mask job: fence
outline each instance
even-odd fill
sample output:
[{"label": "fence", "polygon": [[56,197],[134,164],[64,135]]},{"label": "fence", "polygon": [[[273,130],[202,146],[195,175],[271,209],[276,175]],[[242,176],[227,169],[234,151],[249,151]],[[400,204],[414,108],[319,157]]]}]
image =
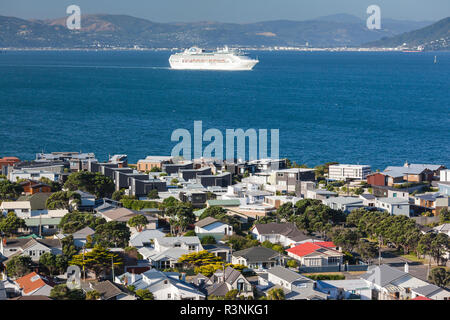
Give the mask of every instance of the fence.
[{"label": "fence", "polygon": [[367,271],[369,265],[365,264],[351,265],[345,264],[341,264],[343,265],[322,266],[318,267],[314,267],[300,266],[299,268],[299,272],[304,273],[319,273],[336,272],[340,272],[363,271]]}]

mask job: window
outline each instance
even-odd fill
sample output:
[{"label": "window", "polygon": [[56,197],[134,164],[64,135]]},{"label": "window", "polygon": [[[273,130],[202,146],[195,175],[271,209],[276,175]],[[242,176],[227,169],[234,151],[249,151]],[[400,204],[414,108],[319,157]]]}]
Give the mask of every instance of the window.
[{"label": "window", "polygon": [[188,248],[188,250],[195,250],[196,248],[196,246],[194,245],[189,245]]},{"label": "window", "polygon": [[168,293],[167,296],[168,299],[171,299],[171,293]]}]

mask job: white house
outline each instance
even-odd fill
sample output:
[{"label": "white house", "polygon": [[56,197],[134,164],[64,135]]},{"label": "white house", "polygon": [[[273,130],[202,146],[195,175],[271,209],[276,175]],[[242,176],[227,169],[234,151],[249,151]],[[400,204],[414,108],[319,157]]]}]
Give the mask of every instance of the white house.
[{"label": "white house", "polygon": [[321,291],[328,294],[329,299],[336,300],[347,300],[351,299],[364,300],[372,300],[372,290],[365,280],[361,279],[348,279],[346,280],[321,280],[317,281],[317,288]]},{"label": "white house", "polygon": [[200,239],[206,236],[212,236],[220,240],[225,236],[233,234],[233,227],[216,219],[212,217],[207,217],[195,223],[195,232]]},{"label": "white house", "polygon": [[371,173],[371,166],[367,165],[363,165],[341,164],[338,164],[329,166],[328,179],[333,180],[346,180],[347,178],[352,179],[362,180],[366,179],[367,175]]},{"label": "white house", "polygon": [[15,169],[8,173],[8,179],[13,182],[15,182],[20,179],[40,180],[42,178],[47,178],[51,180],[52,181],[59,181],[61,175],[57,172],[38,170],[27,169],[21,170],[20,170]]},{"label": "white house", "polygon": [[205,300],[205,295],[194,287],[194,286],[184,281],[181,277],[179,273],[173,272],[162,272],[155,269],[152,269],[141,274],[137,274],[125,273],[115,278],[115,283],[121,284],[126,286],[130,285],[134,286],[136,290],[141,289],[148,289],[153,295],[156,300]]},{"label": "white house", "polygon": [[162,231],[158,230],[154,229],[156,230],[143,230],[143,231],[132,234],[129,242],[130,246],[138,248],[147,247],[153,247],[154,239],[164,237],[165,235]]},{"label": "white house", "polygon": [[251,231],[252,236],[256,239],[261,242],[268,241],[274,244],[279,244],[285,247],[290,246],[294,244],[299,244],[305,242],[312,241],[316,238],[307,235],[302,232],[298,229],[294,223],[276,223],[272,222],[265,224],[255,224]]},{"label": "white house", "polygon": [[145,259],[149,260],[154,267],[161,269],[178,266],[178,260],[182,255],[194,252],[198,252],[203,250],[200,240],[196,235],[191,237],[162,237],[154,239],[153,248],[143,247],[137,250],[142,254]]},{"label": "white house", "polygon": [[4,257],[8,258],[14,255],[26,255],[31,257],[34,262],[39,262],[40,256],[47,252],[50,252],[56,255],[62,253],[62,247],[61,243],[59,239],[26,239],[12,238],[8,239],[4,238],[0,245],[0,252]]},{"label": "white house", "polygon": [[376,207],[382,210],[386,210],[390,215],[404,215],[409,217],[410,213],[410,207],[409,200],[404,198],[393,198],[385,197],[383,198],[377,198],[375,205],[375,207]]},{"label": "white house", "polygon": [[384,264],[379,266],[375,265],[369,266],[367,273],[360,276],[361,279],[365,280],[372,290],[372,297],[375,297],[379,300],[401,300],[414,298],[418,295],[413,293],[413,290],[430,284],[409,274],[409,267],[406,263],[403,271],[399,269]]}]

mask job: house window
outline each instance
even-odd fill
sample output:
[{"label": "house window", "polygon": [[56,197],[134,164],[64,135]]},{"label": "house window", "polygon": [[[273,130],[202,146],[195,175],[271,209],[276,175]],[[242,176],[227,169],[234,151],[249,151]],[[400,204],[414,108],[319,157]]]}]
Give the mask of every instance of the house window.
[{"label": "house window", "polygon": [[171,299],[171,293],[168,293],[167,295],[168,299]]},{"label": "house window", "polygon": [[189,245],[188,248],[188,250],[195,250],[196,248],[196,246],[194,245]]}]

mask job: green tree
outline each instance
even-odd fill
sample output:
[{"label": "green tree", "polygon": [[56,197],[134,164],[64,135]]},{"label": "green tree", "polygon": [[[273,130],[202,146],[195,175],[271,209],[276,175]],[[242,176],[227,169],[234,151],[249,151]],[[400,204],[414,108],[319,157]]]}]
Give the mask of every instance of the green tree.
[{"label": "green tree", "polygon": [[217,243],[216,239],[212,236],[208,235],[209,236],[205,236],[201,239],[201,243],[205,245],[211,244],[215,244]]},{"label": "green tree", "polygon": [[18,217],[17,216],[14,212],[9,212],[5,218],[0,212],[0,231],[8,236],[11,236],[17,233],[19,229],[24,228],[26,227],[25,220],[22,219]]},{"label": "green tree", "polygon": [[250,239],[239,235],[228,235],[223,238],[223,241],[227,242],[228,244],[232,246],[234,252],[235,251],[236,251],[252,247],[257,246],[261,243],[257,240]]},{"label": "green tree", "polygon": [[59,191],[50,195],[50,196],[46,201],[46,208],[51,210],[60,209],[66,209],[71,211],[75,207],[81,204],[81,197],[78,193],[70,191]]},{"label": "green tree", "polygon": [[39,263],[43,268],[44,268],[45,272],[51,276],[53,276],[58,269],[58,267],[56,261],[56,255],[50,252],[46,252],[40,256]]},{"label": "green tree", "polygon": [[137,296],[142,300],[154,300],[154,297],[152,293],[147,289],[139,289],[135,291],[136,296]]},{"label": "green tree", "polygon": [[86,292],[86,300],[99,300],[101,299],[101,295],[98,291],[94,290],[93,290]]},{"label": "green tree", "polygon": [[94,173],[86,171],[80,171],[71,174],[67,179],[64,185],[64,188],[70,191],[80,190],[91,193],[95,195],[99,198],[110,197],[114,191],[115,186],[111,178],[105,176],[98,172]]},{"label": "green tree", "polygon": [[349,251],[353,251],[353,249],[358,243],[360,236],[356,231],[347,228],[339,227],[334,227],[329,234],[329,236],[335,245],[344,249],[345,250]]},{"label": "green tree", "polygon": [[97,278],[103,273],[107,273],[111,271],[111,267],[113,263],[115,269],[122,264],[122,259],[116,254],[111,252],[105,248],[97,244],[92,250],[83,254],[74,255],[68,264],[72,265],[76,265],[81,268],[85,268],[94,272]]},{"label": "green tree", "polygon": [[148,193],[147,198],[150,199],[159,199],[158,191],[157,189],[153,189]]},{"label": "green tree", "polygon": [[141,232],[143,229],[148,223],[148,219],[143,215],[137,215],[133,217],[126,223],[131,227],[135,227],[138,231],[139,232]]},{"label": "green tree", "polygon": [[284,291],[280,288],[274,288],[270,290],[269,290],[267,294],[268,301],[269,300],[285,300],[285,296]]},{"label": "green tree", "polygon": [[62,187],[62,185],[58,182],[52,180],[46,177],[43,177],[39,179],[40,182],[47,185],[51,187],[51,192],[56,192],[61,191]]},{"label": "green tree", "polygon": [[61,241],[62,247],[62,251],[63,255],[67,260],[72,258],[72,256],[76,254],[78,250],[75,245],[74,242],[73,236],[71,235],[64,237]]},{"label": "green tree", "polygon": [[291,268],[298,268],[298,262],[295,260],[292,259],[287,261],[287,266]]},{"label": "green tree", "polygon": [[446,208],[444,208],[440,210],[439,216],[440,224],[450,223],[450,210]]},{"label": "green tree", "polygon": [[224,300],[238,300],[237,297],[239,293],[240,292],[236,289],[231,289],[233,290],[230,290],[226,293],[224,298],[226,299]]},{"label": "green tree", "polygon": [[59,226],[63,233],[67,234],[69,233],[73,233],[86,227],[89,227],[95,230],[99,225],[107,223],[106,222],[105,218],[97,217],[91,213],[79,212],[76,211],[71,213],[66,214],[61,220]]},{"label": "green tree", "polygon": [[360,255],[362,260],[368,263],[372,263],[371,262],[378,254],[378,247],[376,243],[372,242],[359,241],[358,248],[357,246],[357,251]]},{"label": "green tree", "polygon": [[15,182],[11,182],[8,180],[0,180],[0,200],[11,200],[15,199],[20,196],[20,195],[23,191],[23,188],[19,183]]},{"label": "green tree", "polygon": [[445,269],[447,268],[442,267],[438,267],[432,269],[429,276],[429,280],[436,285],[440,287],[444,288],[450,284],[450,272]]},{"label": "green tree", "polygon": [[178,260],[178,263],[180,263],[186,266],[191,267],[198,267],[206,265],[217,264],[224,262],[221,258],[205,250],[203,250],[198,252],[194,252],[187,254],[182,255]]},{"label": "green tree", "polygon": [[67,284],[60,284],[53,287],[50,293],[50,298],[54,299],[55,300],[85,300],[86,298],[85,294],[84,294],[83,290],[79,289],[70,289],[65,285]]},{"label": "green tree", "polygon": [[120,247],[124,248],[128,245],[131,233],[129,229],[125,223],[115,221],[111,221],[104,224],[101,224],[96,227],[94,237],[94,242],[106,247]]},{"label": "green tree", "polygon": [[31,257],[27,256],[17,256],[13,257],[7,262],[6,267],[7,272],[8,276],[13,277],[21,277],[25,275],[30,273],[32,270],[32,262]]},{"label": "green tree", "polygon": [[120,201],[124,195],[124,189],[119,189],[121,190],[114,191],[112,194],[111,199],[116,201]]}]

